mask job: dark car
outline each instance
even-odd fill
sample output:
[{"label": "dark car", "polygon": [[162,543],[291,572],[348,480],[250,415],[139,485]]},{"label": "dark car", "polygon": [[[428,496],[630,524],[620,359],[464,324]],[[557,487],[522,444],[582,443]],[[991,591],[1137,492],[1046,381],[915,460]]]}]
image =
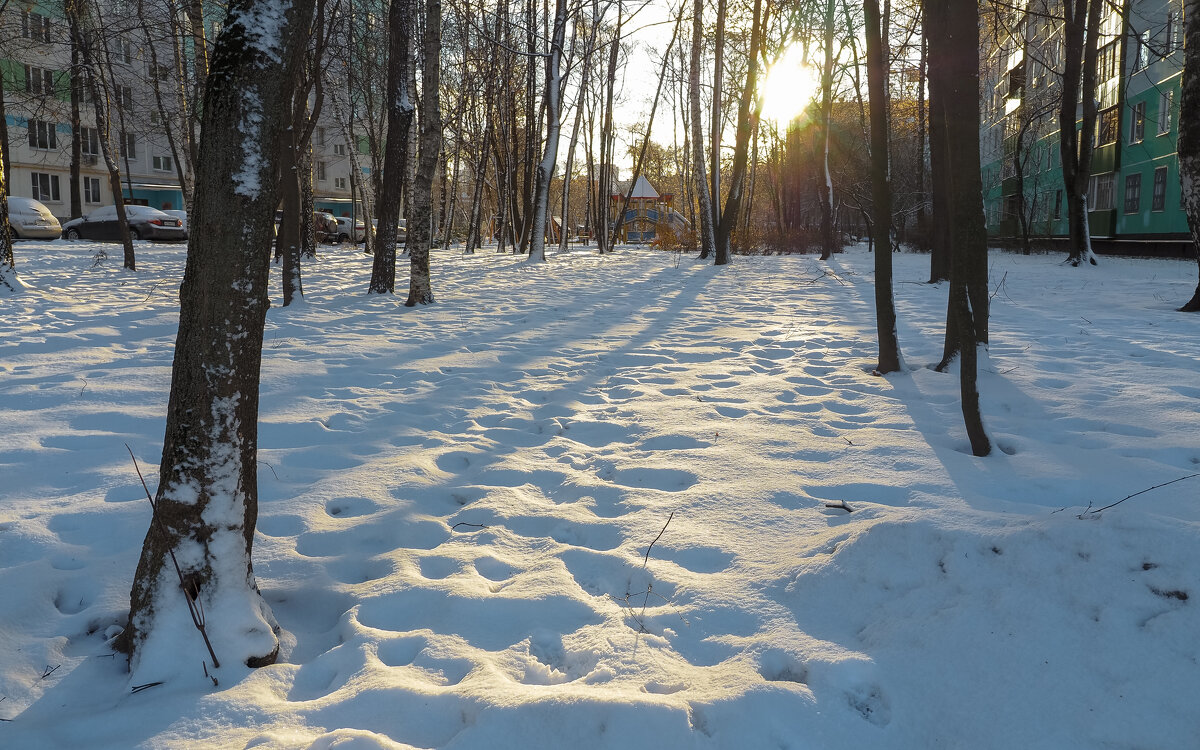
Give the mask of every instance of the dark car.
[{"label": "dark car", "polygon": [[[181,241],[187,239],[187,233],[180,219],[153,208],[136,205],[126,205],[125,209],[131,235],[133,239],[146,239],[164,241]],[[69,240],[85,239],[94,240],[121,241],[121,230],[115,206],[106,206],[96,210],[87,216],[67,222],[63,226],[63,237]]]}]

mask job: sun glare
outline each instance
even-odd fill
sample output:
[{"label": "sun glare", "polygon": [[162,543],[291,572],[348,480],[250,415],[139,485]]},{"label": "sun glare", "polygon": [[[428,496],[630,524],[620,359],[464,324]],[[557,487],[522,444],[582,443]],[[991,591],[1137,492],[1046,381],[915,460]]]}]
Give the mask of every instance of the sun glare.
[{"label": "sun glare", "polygon": [[820,71],[804,63],[802,47],[797,45],[788,49],[784,54],[767,72],[761,88],[763,98],[762,117],[772,121],[778,125],[785,125],[802,112],[815,95],[819,88]]}]

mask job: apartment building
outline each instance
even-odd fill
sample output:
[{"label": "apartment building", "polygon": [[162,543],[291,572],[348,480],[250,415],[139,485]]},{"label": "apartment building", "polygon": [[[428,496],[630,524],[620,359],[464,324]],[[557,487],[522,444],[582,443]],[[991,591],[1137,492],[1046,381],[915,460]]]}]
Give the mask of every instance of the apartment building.
[{"label": "apartment building", "polygon": [[[0,134],[6,141],[8,194],[40,200],[62,221],[71,217],[71,167],[74,138],[79,141],[79,190],[82,215],[114,202],[89,86],[81,86],[78,134],[72,126],[71,87],[72,56],[68,28],[60,3],[25,2],[7,5],[0,15],[0,81],[3,85],[4,129]],[[192,75],[189,63],[190,40],[180,41],[164,30],[182,28],[167,18],[133,17],[131,5],[114,0],[100,19],[106,43],[100,52],[105,72],[104,95],[109,104],[109,141],[120,170],[124,200],[157,208],[185,208],[181,181],[190,181],[181,92]],[[313,184],[317,207],[340,215],[351,210],[350,162],[347,144],[331,121],[316,127],[313,139]],[[220,21],[213,21],[209,33],[215,36]],[[167,6],[154,4],[165,13]]]},{"label": "apartment building", "polygon": [[[1098,112],[1088,198],[1088,223],[1096,250],[1109,252],[1182,253],[1191,245],[1182,206],[1176,151],[1182,58],[1182,0],[1126,0],[1104,7],[1097,64]],[[1054,1],[1031,0],[1001,21],[985,38],[981,69],[981,155],[988,234],[998,240],[1018,238],[1026,225],[1032,237],[1053,240],[1066,237],[1068,231],[1059,146],[1059,107],[1063,50],[1061,12]]]}]

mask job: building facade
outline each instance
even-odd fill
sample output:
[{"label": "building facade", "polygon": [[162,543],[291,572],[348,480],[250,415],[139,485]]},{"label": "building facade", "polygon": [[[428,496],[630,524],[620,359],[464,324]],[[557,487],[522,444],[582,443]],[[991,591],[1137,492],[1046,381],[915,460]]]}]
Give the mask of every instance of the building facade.
[{"label": "building facade", "polygon": [[[95,108],[78,59],[73,67],[69,28],[60,3],[24,0],[6,5],[0,16],[0,81],[3,85],[8,194],[40,200],[63,222],[71,217],[71,170],[74,139],[79,141],[79,195],[82,216],[114,201],[103,155]],[[122,191],[125,201],[169,210],[186,208],[181,183],[191,181],[185,149],[184,96],[193,78],[190,37],[179,38],[188,25],[186,19],[130,17],[130,6],[114,1],[105,5],[94,34],[105,41],[94,47],[104,73],[102,87],[109,111],[109,141],[121,173]],[[330,115],[326,115],[313,133],[313,187],[316,208],[340,215],[352,213],[349,147]],[[80,88],[78,133],[72,125],[71,89],[73,80]],[[219,31],[219,21],[209,21],[209,39]],[[168,12],[164,4],[155,4],[164,13]],[[167,135],[171,127],[175,148]]]},{"label": "building facade", "polygon": [[[1188,251],[1190,240],[1182,204],[1176,149],[1182,63],[1182,0],[1126,0],[1104,7],[1097,63],[1098,112],[1088,196],[1088,223],[1096,251],[1175,254]],[[1052,241],[1067,237],[1067,212],[1059,146],[1059,108],[1063,49],[1061,9],[1055,0],[1031,0],[998,20],[985,39],[981,68],[982,152],[985,215],[990,239],[1019,240],[1027,230],[1031,239]]]}]

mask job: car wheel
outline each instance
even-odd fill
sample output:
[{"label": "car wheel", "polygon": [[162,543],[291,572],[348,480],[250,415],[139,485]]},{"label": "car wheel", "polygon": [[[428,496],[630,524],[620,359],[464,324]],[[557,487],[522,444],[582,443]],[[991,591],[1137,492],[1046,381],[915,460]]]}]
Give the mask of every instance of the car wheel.
[{"label": "car wheel", "polygon": [[77,240],[81,238],[79,231],[75,228],[69,228],[64,235],[67,240]]},{"label": "car wheel", "polygon": [[130,236],[132,240],[140,240],[141,238],[140,232],[136,228],[130,227]]},{"label": "car wheel", "polygon": [[338,243],[344,243],[349,241],[349,235],[345,234],[340,234],[338,237]]}]

